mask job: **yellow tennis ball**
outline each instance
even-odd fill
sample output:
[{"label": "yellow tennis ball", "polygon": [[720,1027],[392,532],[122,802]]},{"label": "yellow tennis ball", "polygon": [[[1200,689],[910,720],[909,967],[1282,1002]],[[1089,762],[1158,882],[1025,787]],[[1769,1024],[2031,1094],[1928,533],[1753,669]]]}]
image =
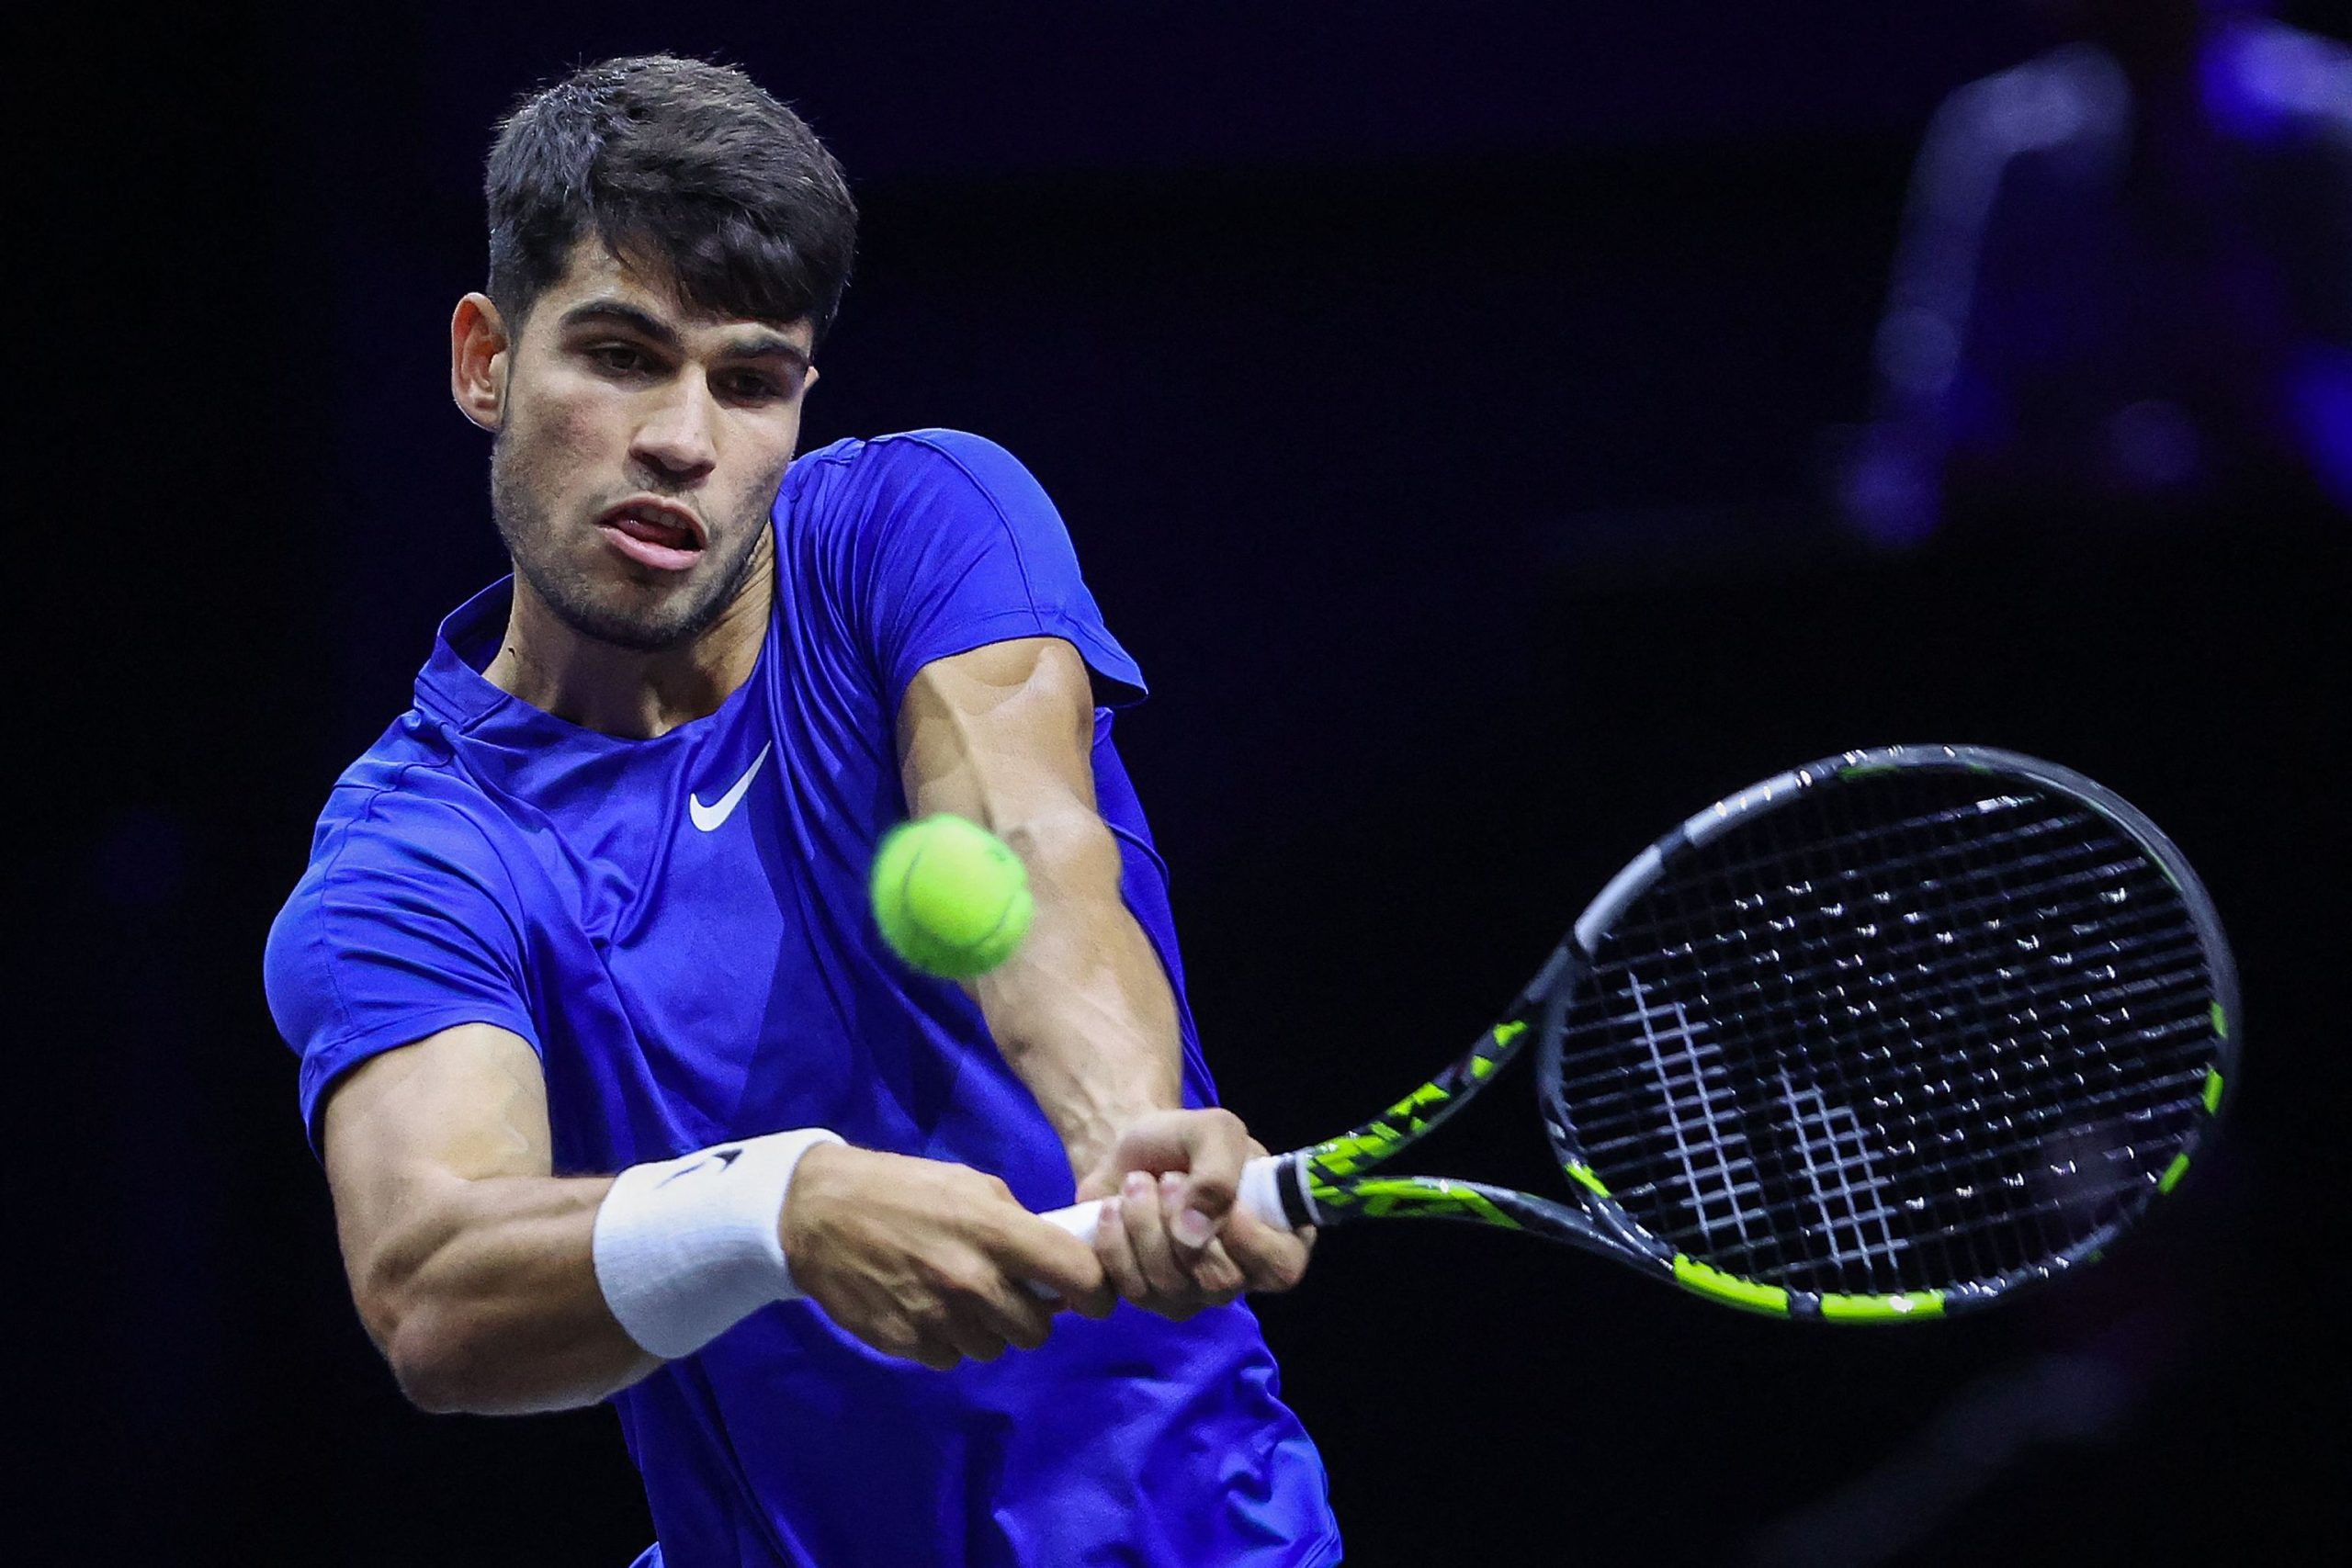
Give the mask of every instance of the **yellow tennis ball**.
[{"label": "yellow tennis ball", "polygon": [[996,968],[1014,952],[1028,931],[1035,911],[1024,866],[1016,853],[995,835],[959,816],[943,813],[899,825],[884,837],[871,870],[870,891],[877,925],[891,949],[912,967],[944,978],[968,978]]}]

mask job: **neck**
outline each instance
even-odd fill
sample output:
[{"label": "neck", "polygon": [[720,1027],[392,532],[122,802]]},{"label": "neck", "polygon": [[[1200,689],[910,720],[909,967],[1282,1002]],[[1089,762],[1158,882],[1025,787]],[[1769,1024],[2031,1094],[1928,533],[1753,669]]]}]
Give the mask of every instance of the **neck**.
[{"label": "neck", "polygon": [[483,673],[493,685],[560,718],[602,734],[648,739],[714,712],[750,677],[759,657],[775,591],[772,543],[763,538],[741,588],[712,624],[677,648],[650,652],[629,649],[586,637],[558,617],[517,571],[508,625],[500,649]]}]

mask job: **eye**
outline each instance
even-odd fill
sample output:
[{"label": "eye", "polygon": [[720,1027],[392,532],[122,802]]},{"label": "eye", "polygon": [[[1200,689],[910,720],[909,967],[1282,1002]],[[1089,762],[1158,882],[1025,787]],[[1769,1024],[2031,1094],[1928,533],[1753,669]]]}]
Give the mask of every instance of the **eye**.
[{"label": "eye", "polygon": [[727,396],[748,401],[772,400],[785,396],[785,387],[772,377],[755,374],[741,374],[727,378],[722,384]]},{"label": "eye", "polygon": [[610,343],[593,345],[586,351],[589,357],[604,369],[617,375],[636,374],[646,368],[647,363],[642,351],[628,344]]}]

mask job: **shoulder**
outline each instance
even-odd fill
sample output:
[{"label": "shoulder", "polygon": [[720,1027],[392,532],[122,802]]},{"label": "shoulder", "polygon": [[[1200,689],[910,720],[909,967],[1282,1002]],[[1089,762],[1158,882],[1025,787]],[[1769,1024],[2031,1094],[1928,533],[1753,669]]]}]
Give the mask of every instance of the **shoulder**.
[{"label": "shoulder", "polygon": [[885,436],[871,445],[881,448],[886,460],[899,471],[942,480],[958,480],[984,492],[1036,490],[1038,483],[1028,468],[1005,447],[984,436],[952,429],[928,428]]},{"label": "shoulder", "polygon": [[385,773],[364,758],[336,786],[320,820],[307,866],[272,923],[264,953],[265,983],[280,1018],[302,1014],[298,999],[314,991],[349,1010],[340,976],[353,964],[379,964],[419,976],[447,976],[470,963],[515,968],[527,943],[524,902],[487,813],[467,803],[468,787],[444,769],[405,764]]},{"label": "shoulder", "polygon": [[836,442],[802,456],[788,469],[779,498],[778,515],[794,514],[810,522],[868,521],[894,516],[910,503],[967,502],[1003,513],[1025,513],[1046,502],[1041,485],[1022,461],[998,443],[969,432],[933,428]]},{"label": "shoulder", "polygon": [[959,430],[922,429],[820,448],[796,463],[777,508],[780,551],[805,603],[823,594],[842,623],[862,637],[894,701],[923,663],[993,642],[1039,636],[1061,637],[1077,646],[1096,671],[1132,696],[1144,689],[1139,671],[1109,632],[1082,574],[1070,532],[1042,486],[1021,461],[994,441]]},{"label": "shoulder", "polygon": [[539,1036],[527,1003],[532,963],[525,906],[496,840],[497,822],[486,798],[458,769],[379,746],[339,780],[321,818],[307,868],[272,925],[263,953],[263,989],[279,1033],[302,1059],[300,1101],[315,1145],[325,1093],[344,1073],[369,1056],[462,1023],[492,1023],[536,1045]]},{"label": "shoulder", "polygon": [[997,442],[955,429],[921,429],[825,446],[794,463],[778,500],[775,522],[785,552],[818,564],[819,581],[834,582],[854,598],[865,599],[895,583],[913,588],[962,581],[977,570],[980,587],[1000,588],[1008,575],[1020,580],[1024,596],[1037,592],[1040,578],[1058,580],[1076,571],[1072,540],[1060,513],[1029,468]]},{"label": "shoulder", "polygon": [[1027,472],[1007,449],[989,438],[968,432],[939,427],[927,427],[861,438],[844,438],[801,455],[794,463],[788,479],[806,470],[866,477],[944,468],[977,472]]},{"label": "shoulder", "polygon": [[308,867],[288,908],[309,897],[322,910],[401,888],[423,899],[458,886],[504,905],[514,899],[514,884],[499,843],[506,822],[479,788],[443,756],[423,750],[379,746],[348,768],[332,790],[314,833]]}]

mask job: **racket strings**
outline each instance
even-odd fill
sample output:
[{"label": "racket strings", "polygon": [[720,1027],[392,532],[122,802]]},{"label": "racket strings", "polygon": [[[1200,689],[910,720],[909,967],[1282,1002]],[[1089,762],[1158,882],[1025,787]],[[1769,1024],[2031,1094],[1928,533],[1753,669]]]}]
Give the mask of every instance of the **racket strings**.
[{"label": "racket strings", "polygon": [[[1944,1012],[1954,1000],[1972,1002],[2011,1030],[2042,1029],[2062,1043],[2078,1035],[2074,1015],[2087,1012],[2086,1024],[2111,1026],[2124,1019],[2123,1009],[2135,1002],[2179,1004],[2184,1012],[2137,1026],[2142,1042],[2154,1044],[2181,1032],[2201,1039],[2207,1027],[2202,993],[2191,970],[2199,951],[2188,942],[2149,953],[2141,958],[2149,974],[2113,972],[2111,984],[2096,986],[2061,1002],[2054,1020],[2041,1017],[2045,993],[2013,984],[1998,989],[1968,987],[1960,978],[1915,984],[1908,1001]],[[1573,1102],[1600,1109],[1579,1112],[1589,1147],[1598,1150],[1621,1134],[1638,1137],[1650,1122],[1642,1106],[1605,1093],[1620,1074],[1615,1066],[1563,1077],[1564,1087]],[[2014,1062],[1999,1056],[1970,1062],[1962,1075],[1978,1096],[2055,1114],[2060,1108],[2040,1094],[2032,1069],[2052,1070],[2056,1060],[2047,1051],[2032,1052],[2019,1041]],[[1765,997],[1761,987],[1731,987],[1722,996],[1759,1029],[1790,1030],[1833,1023],[1832,1014],[1809,1001]],[[1926,1081],[1932,1064],[1922,1058],[1899,1056],[1891,1046],[1860,1047],[1877,1055],[1884,1091],[1896,1107],[1907,1102],[1903,1074]],[[1882,1009],[1874,998],[1859,1004],[1842,997],[1837,1003],[1846,1022],[1864,1024]],[[2158,1074],[2144,1077],[2144,1086],[2168,1097],[2178,1084]],[[2124,1069],[2102,1052],[2098,1066],[2120,1080]],[[1662,1081],[1669,1091],[1680,1087],[1662,1066]],[[2201,1080],[2201,1066],[2187,1076]]]},{"label": "racket strings", "polygon": [[[2095,819],[2079,807],[2020,818],[2009,815],[2034,804],[2027,797],[2010,795],[1991,796],[1960,807],[1947,807],[1850,828],[1804,847],[1808,857],[1822,866],[1824,875],[1832,880],[1859,878],[1876,867],[1900,863],[1914,853],[1920,835],[1959,826],[1971,829],[1973,840],[1987,851],[1996,852],[2008,845],[2049,838]],[[1746,858],[1726,857],[1713,868],[1715,875],[1729,880],[1790,863],[1787,849],[1776,847]],[[1871,845],[1887,846],[1893,852],[1874,863],[1864,859],[1861,851]],[[2001,816],[2006,825],[1994,829],[1984,824]]]},{"label": "racket strings", "polygon": [[2210,1043],[2210,976],[2186,906],[2153,863],[2121,832],[2075,802],[1943,773],[1842,786],[1732,829],[1626,910],[1577,996],[1561,1042],[1562,1121],[1638,1224],[1730,1271],[1807,1290],[1892,1291],[1984,1280],[2053,1258],[2143,1195],[2193,1119]]},{"label": "racket strings", "polygon": [[[1905,943],[1890,954],[1891,967],[1909,980],[1917,995],[1907,998],[1904,1026],[1894,1032],[1914,1046],[1920,1044],[1907,1011],[1924,1008],[1932,1019],[1978,1022],[1975,1038],[1958,1042],[1997,1065],[2001,1043],[2018,1055],[2014,1031],[2006,1042],[1986,1039],[1981,1026],[1989,1014],[1985,964],[1959,963],[1950,952],[1923,959]],[[1957,1260],[1973,1271],[2002,1271],[2064,1245],[2048,1224],[2049,1204],[2018,1201],[2026,1183],[2013,1171],[1996,1187],[1983,1169],[1945,1170],[1949,1190],[1937,1195],[1985,1210],[1998,1208],[2011,1224],[2007,1234],[1993,1235],[1994,1246],[1978,1247],[1972,1258]],[[2004,891],[2018,890],[2035,901],[2048,897],[2042,886],[2018,888],[2015,874],[2005,876],[1996,855],[2014,852],[2013,844],[1967,836],[1965,814],[1950,814],[1936,821],[1928,837],[1939,849],[1954,852],[1942,858],[1958,861],[1958,877],[1917,876],[1922,900],[1946,889],[1948,911],[1909,910],[1908,922],[1933,912],[1947,917],[1933,923],[1938,946],[1951,946],[1955,924],[1979,913],[1984,901],[1950,896],[1952,890],[1972,881],[1988,879]],[[1970,1154],[1968,1132],[1953,1129],[1938,1111],[1964,1109],[1969,1128],[1986,1121],[1983,1092],[1971,1094],[1951,1080],[1948,1062],[1922,1053],[1912,1065],[1929,1069],[1915,1073],[1914,1098],[1926,1111],[1934,1145],[1923,1152],[1915,1128],[1882,1127],[1895,1158],[1938,1157]],[[1854,1064],[1844,1056],[1823,1056],[1820,1063],[1848,1095],[1855,1089]],[[1884,1289],[1894,1269],[1891,1257],[1873,1255],[1862,1283]],[[2078,935],[2076,911],[2036,901],[2035,909],[2044,919],[2063,919],[2069,931]],[[1927,1228],[1947,1237],[1967,1237],[1965,1226],[1949,1221]],[[2012,1063],[2011,1081],[2018,1081],[2018,1067],[2026,1067],[2024,1088],[2034,1093],[2047,1089],[2031,1083],[2030,1061]],[[2036,853],[2016,869],[2030,874],[2048,867],[2049,856]],[[1939,962],[1947,967],[1947,982],[1939,987],[1923,984]],[[2014,810],[2021,802],[2010,795],[1984,803],[1996,809]],[[1889,1066],[1897,1053],[1882,1043],[1880,1066]],[[2007,964],[1994,964],[1995,975],[2006,980],[2014,971]],[[1832,1248],[1830,1262],[1842,1263],[1844,1249]],[[2110,877],[2119,866],[2108,862],[2098,871]],[[1924,1258],[1949,1269],[1956,1260]],[[1924,1218],[1928,1203],[1922,1198],[1914,1203]],[[2111,888],[2098,895],[2101,903],[2111,902]],[[1884,1021],[1872,1016],[1864,1024]]]},{"label": "racket strings", "polygon": [[[2167,1035],[2177,1036],[2201,1063],[2208,986],[2185,906],[2153,864],[2104,820],[2080,812],[2058,812],[2055,819],[2099,859],[2089,919],[2079,903],[2048,904],[2048,891],[2034,879],[2053,863],[2047,852],[2015,856],[2001,837],[1973,833],[1964,816],[1940,820],[1930,835],[1942,858],[1959,862],[1965,880],[1984,880],[2041,923],[2017,950],[2047,957],[2054,971],[2057,1021],[2044,1021],[2030,997],[2035,968],[1951,959],[1968,1006],[1938,1015],[1940,1022],[1960,1028],[1958,1047],[1984,1052],[1985,1062],[1961,1089],[1947,1071],[1926,1121],[1940,1148],[1918,1168],[1910,1202],[1942,1246],[1929,1261],[1952,1276],[2000,1274],[2057,1255],[2086,1233],[2064,1223],[2072,1213],[2102,1224],[2138,1176],[2131,1122],[2192,1101],[2193,1068],[2167,1080],[2158,1068]],[[1962,934],[1980,918],[1994,953],[2000,953],[2000,915],[1986,917],[1981,903],[1949,898],[1943,920]],[[2107,997],[2101,979],[2140,991],[2143,1018],[2154,998],[2159,1022],[2134,1028],[2132,1003]],[[2086,1129],[2123,1156],[2087,1171],[2075,1156]],[[1903,953],[1926,1000],[1932,964]],[[2024,1139],[2001,1134],[2021,1108],[2034,1130]],[[2085,964],[2078,944],[2086,940],[2109,961]],[[1829,1055],[1842,1083],[1856,1078],[1840,1055]],[[2009,1069],[1996,1105],[1987,1090]],[[1987,1021],[2005,1007],[2006,1033]],[[2005,795],[2003,809],[2029,804]],[[2075,1048],[2069,1074],[2065,1047]]]},{"label": "racket strings", "polygon": [[[1962,881],[1972,877],[1992,884],[1965,897],[1946,897],[1937,912],[1952,921],[1985,914],[1996,921],[2018,904],[2088,889],[2093,896],[2068,903],[2037,905],[2031,912],[2043,921],[2067,916],[2096,916],[2115,907],[2114,881],[2143,864],[2137,857],[2110,858],[2098,853],[2106,845],[2076,843],[2065,851],[2022,856],[2011,864],[1962,868]],[[1891,882],[1917,855],[1906,849],[1866,866],[1842,867],[1824,879],[1868,887],[1867,908],[1854,912],[1899,918],[1908,932],[1884,936],[1872,920],[1860,920],[1854,930],[1879,943],[1878,952],[1898,958],[1905,948],[1950,942],[1950,935],[1934,925],[1923,909],[1893,910],[1898,889]],[[1623,949],[1672,951],[1672,935],[1682,934],[1685,948],[1706,939],[1728,947],[1751,942],[1754,933],[1743,926],[1693,932],[1686,914],[1679,912],[1621,926],[1615,934]],[[1847,943],[1824,937],[1808,943],[1816,951],[1834,954],[1838,966],[1861,971],[1864,958]],[[1792,915],[1767,919],[1767,929],[1795,933],[1800,920]],[[1810,885],[1792,883],[1780,889],[1784,896],[1801,897],[1820,892]],[[1929,879],[1917,886],[1917,892],[1933,895],[1946,890],[1942,879]],[[1831,901],[1820,911],[1833,919],[1849,913],[1843,901]],[[1734,899],[1742,911],[1760,908],[1765,897]],[[2018,882],[2019,872],[2048,872],[2039,879]]]},{"label": "racket strings", "polygon": [[[1876,992],[1901,992],[1892,998],[1949,1010],[1955,1001],[1978,1009],[1978,1015],[2012,1027],[2044,1027],[2062,1039],[2074,1034],[2074,1015],[2086,1012],[2091,1022],[2110,1021],[2121,1016],[2115,1009],[2165,998],[2201,1002],[2205,992],[2193,966],[2201,955],[2195,942],[2174,940],[2162,946],[2147,944],[2126,956],[2124,964],[2109,964],[2085,973],[2086,988],[2058,1000],[2055,1020],[2044,1020],[2041,1008],[2051,1000],[2046,989],[2018,982],[2011,964],[1994,969],[1995,984],[1987,987],[1977,974],[1917,966],[1907,992],[1884,973],[1869,976],[1870,992],[1858,1000],[1837,981],[1808,990],[1819,977],[1792,970],[1786,988],[1757,981],[1725,985],[1716,992],[1717,1004],[1739,1009],[1759,1022],[1792,1028],[1828,1014],[1828,1002],[1858,1022],[1881,1010]],[[1577,1092],[1601,1090],[1615,1077],[1615,1067],[1593,1062],[1585,1074],[1564,1076],[1564,1084]],[[1996,1065],[1972,1070],[1971,1077],[1999,1076]],[[2145,1025],[2151,1034],[2162,1034],[2169,1024]]]},{"label": "racket strings", "polygon": [[[2024,1122],[2028,1136],[2003,1144],[1971,1138],[1971,1148],[1976,1158],[2024,1153],[2039,1145],[2041,1131],[2089,1111],[2112,1111],[2120,1116],[2161,1112],[2201,1089],[2204,1074],[2202,1066],[2109,1090],[2082,1092],[2063,1108],[2041,1102],[2019,1103],[2013,1113],[1985,1118],[1974,1131],[2011,1132]],[[1587,1138],[1578,1145],[1593,1161],[1614,1164],[1616,1156],[1644,1147],[1652,1138],[1651,1127],[1643,1125],[1611,1137]],[[1919,1152],[1917,1139],[1889,1145],[1897,1156],[1916,1156]],[[1961,1141],[1968,1134],[1946,1130],[1939,1140],[1948,1144]],[[1734,1128],[1732,1135],[1745,1142],[1745,1134]]]},{"label": "racket strings", "polygon": [[[1989,882],[2003,903],[2027,899],[2041,920],[2063,922],[2070,931],[2080,925],[2081,908],[2049,904],[2052,878],[2035,875],[2054,864],[2069,866],[2082,855],[2016,852],[2019,840],[2048,831],[2075,831],[2090,824],[2085,813],[2066,812],[2054,818],[2027,818],[2025,833],[1976,834],[1969,830],[1969,811],[1940,815],[1928,832],[1932,842],[1958,863],[1959,874],[1949,878],[1922,875],[1917,886],[1923,898],[1944,892],[1942,911],[1908,910],[1905,921],[1917,922],[1932,912],[1943,917],[1932,922],[1934,945],[1949,948],[1958,933],[1952,928],[1984,913],[1988,899],[1960,895],[1970,885]],[[1996,944],[1988,975],[1986,963],[1957,963],[1950,953],[1922,957],[1916,942],[1902,942],[1886,954],[1894,967],[1906,966],[1914,995],[1907,1000],[1939,1020],[1984,1022],[2002,1003],[2015,1007],[2020,999],[2010,987],[1988,996],[1988,983],[1996,986],[2017,974]],[[1996,1055],[1990,1066],[1970,1075],[1975,1093],[1965,1100],[1972,1123],[1984,1116],[1984,1079],[2000,1072]],[[2111,861],[2094,854],[2091,875],[2105,881],[2139,863],[2134,856]],[[1976,813],[2017,813],[2030,803],[2014,795],[1975,803]],[[2014,1089],[2033,1091],[2030,1068],[2046,1055],[2011,1065]],[[1920,1073],[1922,1090],[1940,1090],[1949,1106],[1960,1098],[1949,1075],[1932,1084]],[[1841,1057],[1825,1057],[1842,1085],[1853,1079]],[[1939,987],[1924,983],[1938,962],[1946,964],[1946,983]],[[2079,869],[2057,879],[2079,887],[2085,875]],[[2006,1043],[2016,1055],[2015,1022],[2030,1022],[2013,1012],[2012,1032]],[[2112,889],[2101,889],[2093,896],[2100,906],[2112,902]],[[1961,1134],[1937,1126],[1940,1140],[1950,1144]],[[2096,852],[2107,846],[2095,840],[2076,847]],[[1894,1051],[1881,1047],[1882,1065],[1892,1065]],[[1998,920],[1997,915],[1986,922],[1988,937]],[[1913,1143],[1898,1152],[1917,1152]],[[2028,950],[2040,940],[2029,935]],[[2030,1069],[2020,1079],[2018,1066]]]}]

